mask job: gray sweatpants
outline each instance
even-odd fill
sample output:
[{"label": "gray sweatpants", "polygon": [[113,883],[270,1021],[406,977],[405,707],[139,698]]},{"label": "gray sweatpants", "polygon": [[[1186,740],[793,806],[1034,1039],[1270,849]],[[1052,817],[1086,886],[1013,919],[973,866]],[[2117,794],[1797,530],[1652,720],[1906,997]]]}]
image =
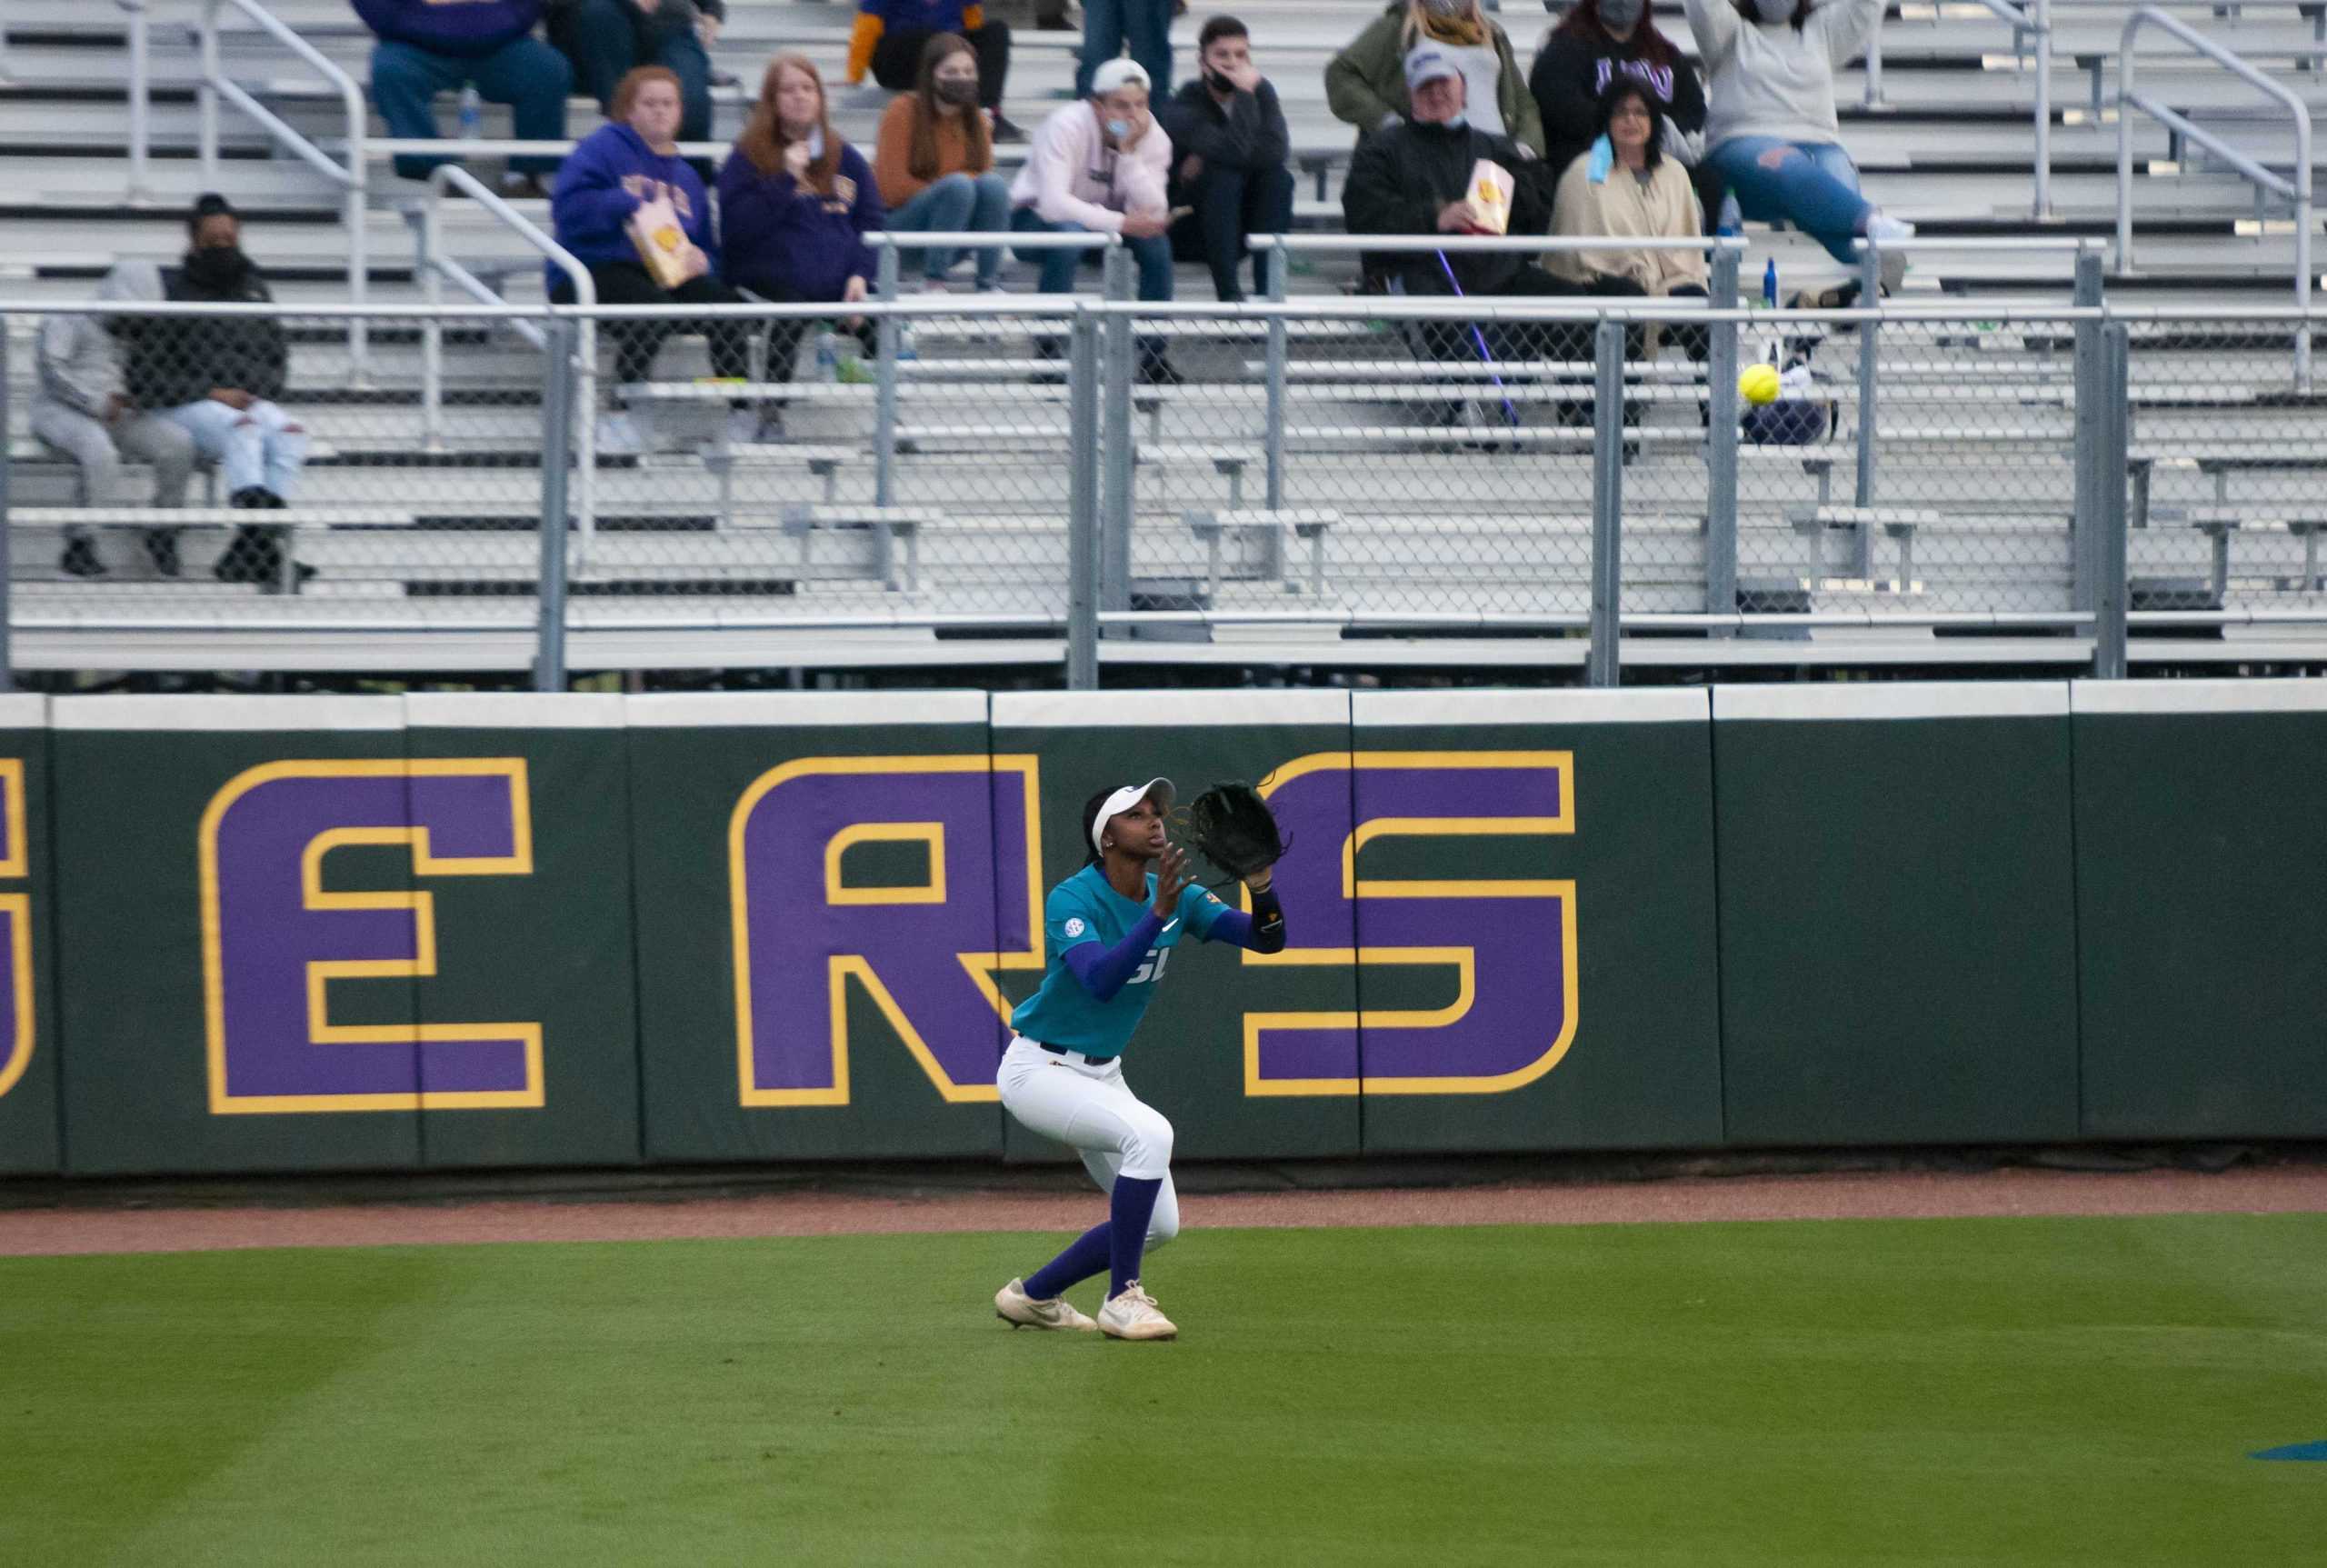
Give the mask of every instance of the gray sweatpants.
[{"label": "gray sweatpants", "polygon": [[113,504],[115,482],[124,458],[147,463],[154,469],[155,484],[151,504],[164,509],[183,506],[186,486],[195,464],[196,451],[192,436],[178,424],[150,412],[133,413],[111,426],[51,398],[35,400],[27,423],[33,435],[74,461],[81,470],[81,501],[84,505]]}]

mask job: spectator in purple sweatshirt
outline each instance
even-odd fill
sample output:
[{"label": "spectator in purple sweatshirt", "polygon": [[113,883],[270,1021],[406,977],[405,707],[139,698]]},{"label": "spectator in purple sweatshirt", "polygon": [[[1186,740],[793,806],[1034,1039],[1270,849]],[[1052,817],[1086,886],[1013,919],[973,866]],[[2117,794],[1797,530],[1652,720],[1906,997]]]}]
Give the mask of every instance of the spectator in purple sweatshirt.
[{"label": "spectator in purple sweatshirt", "polygon": [[[513,107],[516,139],[564,141],[566,102],[573,80],[565,58],[530,34],[543,15],[543,0],[354,0],[355,11],[378,38],[371,61],[371,91],[376,107],[394,136],[410,139],[435,138],[434,96],[474,85],[485,101]],[[555,169],[558,160],[553,156],[512,158],[503,180],[504,194],[539,196],[541,177]],[[397,175],[424,180],[444,158],[406,155],[394,160]]]},{"label": "spectator in purple sweatshirt", "polygon": [[[709,205],[701,179],[676,152],[675,136],[681,113],[680,85],[674,73],[658,66],[642,66],[628,73],[614,90],[615,117],[576,145],[558,175],[551,204],[556,242],[587,267],[601,305],[729,305],[740,297],[715,275]],[[669,198],[702,270],[675,288],[664,290],[646,270],[626,225],[638,207],[659,195]],[[617,345],[616,380],[620,385],[647,381],[663,339],[690,326],[666,318],[612,323],[604,328]],[[748,376],[748,329],[741,323],[703,322],[691,328],[706,335],[715,375],[740,380]],[[637,437],[619,414],[605,423],[601,445],[610,450],[634,449]],[[553,303],[573,304],[573,287],[562,271],[547,268]]]},{"label": "spectator in purple sweatshirt", "polygon": [[[871,166],[831,125],[821,75],[806,56],[786,53],[769,63],[754,113],[718,174],[724,273],[736,286],[770,301],[854,305],[865,299],[876,263],[864,235],[883,229],[887,217]],[[771,327],[766,374],[769,381],[788,381],[805,321],[780,320]],[[855,316],[847,323],[864,335],[864,319]]]}]

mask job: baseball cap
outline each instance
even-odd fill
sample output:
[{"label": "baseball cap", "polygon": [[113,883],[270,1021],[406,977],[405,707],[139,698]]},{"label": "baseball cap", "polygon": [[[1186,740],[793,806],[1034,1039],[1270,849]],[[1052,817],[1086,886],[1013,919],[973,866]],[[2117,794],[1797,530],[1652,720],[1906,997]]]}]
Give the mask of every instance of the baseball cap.
[{"label": "baseball cap", "polygon": [[1152,797],[1155,798],[1159,810],[1168,811],[1175,799],[1174,787],[1169,778],[1156,777],[1143,784],[1129,784],[1114,791],[1101,805],[1094,819],[1091,834],[1091,848],[1099,853],[1106,827],[1113,817]]},{"label": "baseball cap", "polygon": [[1409,95],[1428,82],[1462,75],[1459,67],[1446,53],[1435,46],[1424,45],[1409,52],[1404,60],[1404,77]]},{"label": "baseball cap", "polygon": [[1148,74],[1134,60],[1120,56],[1104,62],[1093,72],[1089,90],[1091,95],[1103,96],[1128,85],[1134,85],[1152,91],[1152,83]]}]

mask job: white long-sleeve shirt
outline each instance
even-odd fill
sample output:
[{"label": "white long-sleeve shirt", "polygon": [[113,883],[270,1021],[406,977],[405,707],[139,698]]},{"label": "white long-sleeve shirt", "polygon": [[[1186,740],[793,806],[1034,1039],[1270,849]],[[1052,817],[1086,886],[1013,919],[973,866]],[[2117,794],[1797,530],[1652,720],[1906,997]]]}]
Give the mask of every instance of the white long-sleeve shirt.
[{"label": "white long-sleeve shirt", "polygon": [[1728,0],[1683,0],[1705,72],[1708,111],[1704,139],[1709,148],[1737,136],[1766,136],[1790,142],[1838,143],[1840,139],[1833,74],[1863,50],[1881,19],[1883,0],[1830,0],[1815,8],[1799,32],[1789,24],[1764,25],[1746,21]]},{"label": "white long-sleeve shirt", "polygon": [[1120,233],[1125,213],[1164,214],[1168,210],[1166,189],[1172,151],[1170,139],[1161,125],[1153,123],[1127,154],[1107,148],[1098,118],[1087,99],[1057,110],[1034,132],[1026,160],[1012,185],[1013,206],[1032,208],[1046,223],[1071,223],[1094,232]]}]

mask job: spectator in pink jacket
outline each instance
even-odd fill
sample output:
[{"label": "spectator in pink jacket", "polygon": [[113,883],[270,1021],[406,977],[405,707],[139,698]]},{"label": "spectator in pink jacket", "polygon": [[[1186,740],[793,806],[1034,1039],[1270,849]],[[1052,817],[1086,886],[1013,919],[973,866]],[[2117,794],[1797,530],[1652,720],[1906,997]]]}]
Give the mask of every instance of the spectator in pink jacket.
[{"label": "spectator in pink jacket", "polygon": [[[1148,75],[1135,62],[1119,57],[1098,67],[1089,96],[1056,111],[1038,129],[1012,189],[1013,228],[1019,232],[1095,232],[1119,235],[1137,260],[1141,301],[1172,300],[1173,281],[1166,190],[1172,151],[1168,135],[1150,114]],[[1040,265],[1042,293],[1072,293],[1076,264],[1097,253],[1044,250],[1022,253],[1021,258]]]}]

